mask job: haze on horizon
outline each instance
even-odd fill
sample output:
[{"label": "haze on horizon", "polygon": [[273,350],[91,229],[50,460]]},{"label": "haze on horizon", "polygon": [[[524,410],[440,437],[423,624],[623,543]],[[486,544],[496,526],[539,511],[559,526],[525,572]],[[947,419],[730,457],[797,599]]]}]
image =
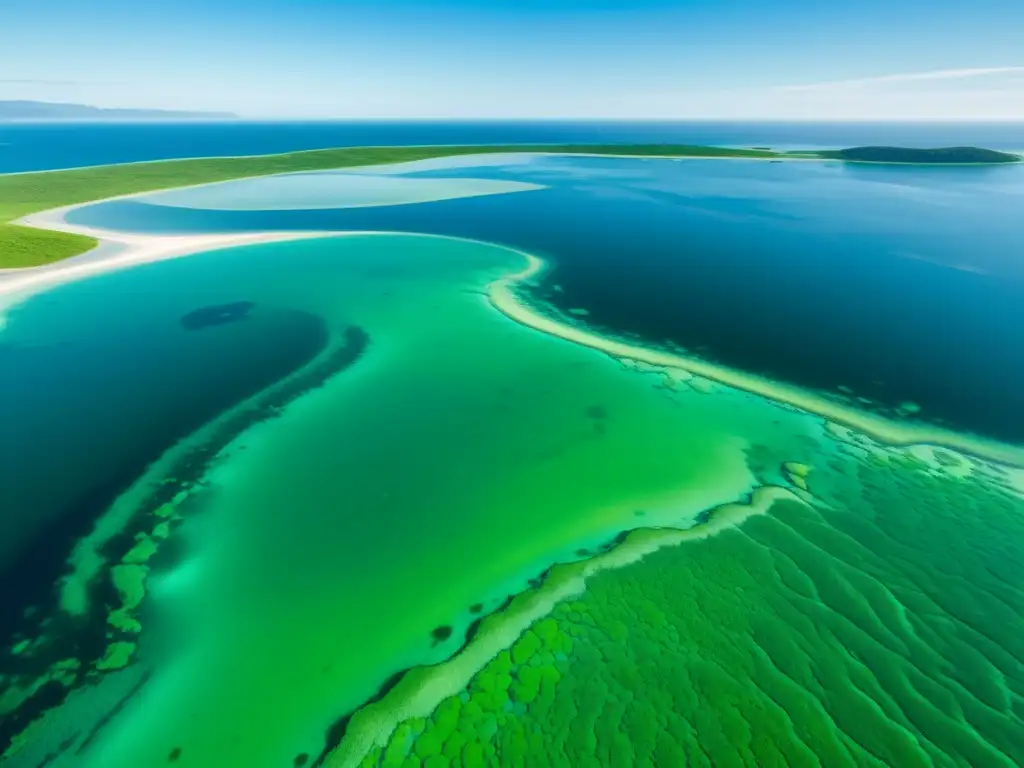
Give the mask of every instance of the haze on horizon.
[{"label": "haze on horizon", "polygon": [[843,119],[1024,119],[1024,49],[1020,44],[1024,5],[1018,0],[865,0],[847,9],[821,0],[779,0],[768,7],[762,0],[252,0],[157,0],[142,7],[127,0],[99,0],[89,5],[57,0],[7,10],[0,34],[0,100],[26,99],[114,108],[227,111],[249,118],[458,118]]}]

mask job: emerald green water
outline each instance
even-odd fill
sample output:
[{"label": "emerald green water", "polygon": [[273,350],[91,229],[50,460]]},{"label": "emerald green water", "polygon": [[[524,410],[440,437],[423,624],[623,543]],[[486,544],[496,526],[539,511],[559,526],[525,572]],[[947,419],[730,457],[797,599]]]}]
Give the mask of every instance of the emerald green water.
[{"label": "emerald green water", "polygon": [[430,718],[405,720],[386,744],[363,760],[363,767],[409,765],[700,766],[1018,766],[1024,763],[1024,642],[1019,631],[1024,602],[1018,584],[1024,510],[1020,497],[983,478],[950,476],[897,451],[811,470],[809,488],[821,501],[811,509],[788,501],[718,537],[659,551],[629,568],[597,574],[579,599],[563,602],[475,676],[461,695],[445,699]]},{"label": "emerald green water", "polygon": [[[727,766],[1012,766],[1024,763],[1024,597],[1020,585],[1024,525],[1023,472],[929,446],[889,447],[803,411],[675,371],[613,357],[518,324],[491,304],[487,286],[524,270],[526,255],[488,243],[418,235],[360,234],[230,249],[147,265],[62,285],[9,310],[0,334],[2,449],[13,447],[0,475],[0,565],[20,575],[0,601],[3,627],[15,626],[0,676],[4,768],[112,768],[262,766]],[[445,674],[559,583],[555,563],[590,563],[629,549],[638,536],[669,537],[681,529],[693,534],[634,563],[588,576],[585,591],[558,599],[423,709],[429,673]],[[723,504],[746,504],[763,488],[786,489],[788,498],[737,524],[720,525]],[[370,715],[388,720],[369,751],[352,746]],[[519,298],[547,312],[523,283]],[[581,306],[560,327],[589,320]]]},{"label": "emerald green water", "polygon": [[[437,238],[370,235],[246,247],[147,266],[63,288],[80,308],[112,279],[122,291],[158,290],[172,311],[234,301],[302,310],[322,318],[332,332],[357,325],[369,336],[367,349],[357,362],[233,439],[175,507],[169,555],[151,561],[138,634],[109,630],[108,642],[137,643],[130,668],[79,692],[33,725],[14,765],[28,765],[64,742],[71,722],[92,738],[53,763],[110,768],[161,765],[170,758],[185,766],[288,765],[303,755],[319,755],[331,724],[372,696],[390,675],[411,666],[441,661],[457,650],[471,621],[525,588],[553,562],[577,560],[634,526],[689,526],[704,509],[743,498],[757,483],[746,458],[752,443],[800,446],[822,432],[821,422],[735,391],[668,390],[661,377],[632,370],[617,360],[519,326],[491,307],[483,291],[489,282],[524,267],[523,255],[490,245]],[[134,669],[151,674],[144,686],[97,728],[100,709],[125,694],[112,691]],[[111,509],[129,512],[162,477],[160,462]],[[178,446],[179,451],[210,437],[209,427]]]}]

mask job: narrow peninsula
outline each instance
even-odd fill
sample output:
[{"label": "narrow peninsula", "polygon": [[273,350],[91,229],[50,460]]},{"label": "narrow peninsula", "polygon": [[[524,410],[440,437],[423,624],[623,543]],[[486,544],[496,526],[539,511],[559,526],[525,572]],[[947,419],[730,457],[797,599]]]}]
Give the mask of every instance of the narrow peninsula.
[{"label": "narrow peninsula", "polygon": [[117,108],[106,108],[83,104],[26,100],[0,100],[0,122],[17,121],[98,121],[149,120],[153,121],[182,120],[239,120],[238,115],[228,112],[218,112],[179,110]]}]

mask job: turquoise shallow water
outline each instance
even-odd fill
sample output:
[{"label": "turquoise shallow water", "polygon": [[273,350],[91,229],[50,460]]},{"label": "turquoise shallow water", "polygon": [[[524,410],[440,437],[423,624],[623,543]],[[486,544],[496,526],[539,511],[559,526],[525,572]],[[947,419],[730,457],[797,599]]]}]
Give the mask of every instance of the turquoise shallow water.
[{"label": "turquoise shallow water", "polygon": [[[365,765],[426,761],[450,749],[452,764],[525,764],[522,731],[533,717],[555,729],[543,740],[571,757],[580,743],[647,755],[643,712],[609,743],[604,721],[582,733],[561,716],[616,719],[606,691],[648,689],[667,710],[664,755],[684,753],[718,728],[691,707],[693,694],[712,702],[720,685],[731,728],[758,728],[758,700],[732,674],[768,648],[786,678],[749,672],[770,698],[852,683],[905,732],[894,710],[922,696],[959,728],[956,707],[999,749],[1017,726],[1022,688],[1009,663],[1020,651],[1003,628],[1021,594],[1009,581],[1020,522],[1014,474],[989,463],[923,449],[892,450],[808,413],[673,370],[602,353],[522,326],[492,307],[486,287],[525,267],[525,254],[483,242],[403,234],[364,234],[230,249],[147,265],[65,285],[13,308],[0,335],[3,354],[35,360],[7,382],[25,470],[3,474],[15,530],[40,532],[28,554],[51,552],[50,568],[39,566],[34,593],[10,594],[11,640],[0,682],[7,766],[96,766],[343,765],[363,720],[346,718],[373,697],[386,713],[403,712],[415,676],[395,677],[408,668],[455,659],[467,639],[489,640],[523,604],[508,597],[546,594],[553,563],[595,563],[637,529],[650,538],[705,530],[719,504],[744,503],[760,485],[787,489],[791,505],[703,544],[696,537],[648,567],[604,573],[595,594],[559,608],[519,651],[490,654],[435,717],[411,717],[388,745],[399,762],[371,750]],[[569,208],[545,208],[567,178],[574,200],[648,212],[648,218],[592,219],[597,234],[572,251],[537,249],[555,268],[522,295],[568,307],[566,327],[611,324],[608,305],[581,297],[637,296],[633,276],[587,295],[579,254],[593,246],[592,274],[602,276],[628,234],[645,247],[649,224],[669,243],[668,221],[690,207],[676,177],[605,161],[581,167],[547,159],[524,176],[553,189],[498,196],[350,211],[237,213],[120,205],[81,212],[142,228],[294,227],[303,222],[454,226],[460,212],[474,226],[557,244],[556,222]],[[767,165],[706,165],[708,177],[692,227],[778,220],[736,194],[736,184],[765,173],[761,199],[787,185],[777,174],[814,175]],[[847,657],[879,659],[865,632],[889,644],[890,598],[916,638],[915,693],[893,682],[887,655],[871,684]],[[817,699],[839,736],[817,721],[801,736],[811,753],[825,754],[833,739],[872,740],[845,725],[860,706],[838,697]],[[654,250],[645,263],[672,281],[683,267],[706,287],[711,267]],[[947,601],[942,565],[956,534],[965,577]],[[731,300],[732,331],[759,322],[758,308]],[[738,760],[728,737],[707,743],[712,765]],[[986,663],[969,654],[965,621],[985,638]],[[632,618],[607,614],[609,593],[640,607]],[[104,475],[127,480],[91,497],[88,480]],[[672,674],[633,658],[663,650]],[[885,744],[863,747],[885,761],[895,739],[879,726]],[[923,681],[952,677],[953,701]],[[691,621],[693,643],[665,628]],[[973,665],[969,683],[948,672],[958,663]],[[685,317],[692,294],[680,293],[672,311]],[[995,624],[969,613],[970,604],[986,604]],[[721,290],[749,297],[733,274]],[[622,301],[622,336],[636,319]],[[468,714],[453,731],[452,700]],[[1000,714],[979,720],[977,700]],[[987,552],[991,580],[974,563]],[[768,599],[793,592],[793,608]],[[646,268],[634,257],[620,277]],[[807,624],[834,621],[814,637]],[[836,310],[833,330],[852,317]],[[618,658],[602,633],[627,651]]]},{"label": "turquoise shallow water", "polygon": [[[315,315],[334,336],[355,325],[369,336],[360,360],[225,445],[178,505],[184,520],[174,534],[173,559],[153,561],[141,635],[113,632],[110,641],[138,643],[136,661],[154,675],[129,707],[76,760],[103,766],[153,764],[177,747],[197,765],[244,761],[273,765],[303,752],[318,753],[332,721],[370,696],[390,674],[408,666],[449,655],[478,611],[490,610],[557,560],[572,560],[639,523],[688,525],[704,508],[743,497],[753,481],[744,459],[749,437],[759,432],[789,440],[775,408],[739,394],[713,399],[695,391],[681,400],[611,359],[519,327],[490,308],[481,292],[487,282],[523,267],[523,256],[490,245],[413,237],[364,236],[242,248],[157,264],[73,284],[52,295],[49,313],[85,314],[113,288],[137,296],[160,292],[146,312],[170,326],[191,308],[252,301],[251,316],[195,332],[233,347],[232,334],[271,310]],[[144,510],[146,495],[168,478],[160,463],[113,507],[112,516],[134,505]],[[106,616],[94,587],[89,615]],[[19,338],[18,312],[3,333]],[[115,541],[102,548],[110,556],[126,548]],[[210,428],[178,448],[209,439]],[[117,454],[96,456],[116,465]],[[790,428],[815,431],[813,422]]]},{"label": "turquoise shallow water", "polygon": [[291,174],[210,185],[197,188],[154,193],[143,197],[147,204],[211,210],[305,210],[398,205],[474,196],[534,190],[540,187],[524,183],[484,179],[477,180],[420,178],[412,179],[393,178],[387,175],[353,174],[327,172],[323,173]]}]

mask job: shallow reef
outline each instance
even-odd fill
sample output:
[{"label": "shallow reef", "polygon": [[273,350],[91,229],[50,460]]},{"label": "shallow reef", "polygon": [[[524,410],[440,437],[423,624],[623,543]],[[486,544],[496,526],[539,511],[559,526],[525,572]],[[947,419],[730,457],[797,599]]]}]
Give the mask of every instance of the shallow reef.
[{"label": "shallow reef", "polygon": [[430,717],[408,719],[357,764],[364,766],[668,766],[1014,766],[1024,764],[1024,635],[1019,631],[1024,599],[1015,570],[1024,554],[1024,501],[998,480],[1001,472],[980,464],[971,475],[956,477],[940,470],[952,461],[948,452],[933,466],[906,452],[881,450],[864,458],[812,470],[778,455],[778,464],[816,499],[811,506],[780,499],[769,511],[720,534],[660,550],[629,566],[595,574],[582,594],[560,603],[479,671],[464,690],[443,700]]},{"label": "shallow reef", "polygon": [[[323,356],[217,422],[205,441],[180,453],[167,469],[170,476],[147,488],[136,509],[109,540],[81,541],[89,555],[63,576],[51,611],[36,616],[38,631],[33,640],[19,640],[4,660],[7,673],[0,676],[0,757],[14,756],[30,739],[32,722],[61,704],[75,688],[96,683],[100,676],[126,667],[133,661],[143,627],[138,614],[146,594],[151,559],[160,554],[160,547],[183,520],[182,507],[202,485],[201,478],[223,448],[251,426],[276,416],[284,406],[355,363],[366,351],[370,338],[363,329],[353,326],[339,332],[340,342]],[[251,305],[232,305],[244,315]]]}]

